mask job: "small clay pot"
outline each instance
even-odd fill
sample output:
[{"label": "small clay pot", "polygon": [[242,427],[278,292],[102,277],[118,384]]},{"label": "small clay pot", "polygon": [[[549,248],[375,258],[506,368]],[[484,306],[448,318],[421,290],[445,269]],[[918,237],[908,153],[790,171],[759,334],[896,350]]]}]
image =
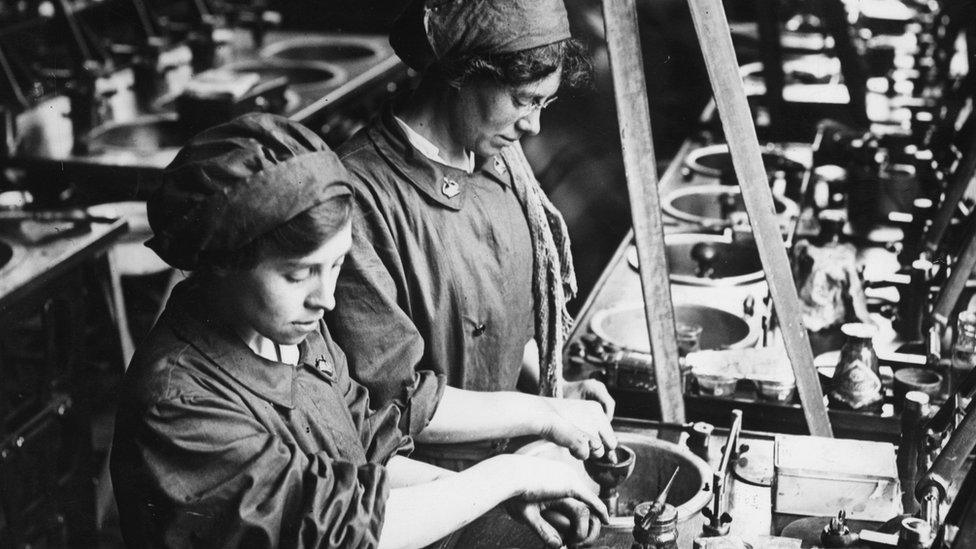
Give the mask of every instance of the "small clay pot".
[{"label": "small clay pot", "polygon": [[895,405],[896,409],[901,410],[906,393],[910,391],[918,391],[927,394],[933,400],[938,393],[942,384],[943,376],[931,369],[914,367],[908,367],[902,368],[894,372],[894,387]]}]

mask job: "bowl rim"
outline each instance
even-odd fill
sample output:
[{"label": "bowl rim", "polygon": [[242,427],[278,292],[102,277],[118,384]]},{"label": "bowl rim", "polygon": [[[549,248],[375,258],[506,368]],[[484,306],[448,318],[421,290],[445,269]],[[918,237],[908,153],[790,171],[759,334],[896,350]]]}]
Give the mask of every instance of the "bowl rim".
[{"label": "bowl rim", "polygon": [[[675,453],[683,459],[691,463],[698,472],[701,479],[701,484],[697,493],[681,505],[676,507],[678,514],[678,522],[683,522],[694,517],[711,502],[712,492],[710,488],[714,473],[712,467],[699,457],[682,445],[658,439],[650,435],[619,430],[616,434],[620,444],[628,444],[637,442]],[[515,454],[533,456],[538,454],[545,450],[559,447],[555,444],[545,440],[536,440],[516,450]],[[610,526],[632,527],[634,522],[631,515],[611,517]],[[564,452],[569,451],[561,447]]]}]

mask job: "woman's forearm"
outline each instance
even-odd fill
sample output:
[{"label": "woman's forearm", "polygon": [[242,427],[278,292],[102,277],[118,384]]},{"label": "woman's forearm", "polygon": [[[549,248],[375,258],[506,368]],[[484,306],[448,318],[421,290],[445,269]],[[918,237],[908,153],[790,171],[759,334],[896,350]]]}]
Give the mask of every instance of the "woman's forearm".
[{"label": "woman's forearm", "polygon": [[513,392],[479,392],[447,387],[430,422],[416,438],[421,443],[455,443],[533,435],[540,435],[554,414],[544,398]]},{"label": "woman's forearm", "polygon": [[517,495],[514,482],[508,482],[498,459],[480,463],[460,473],[449,473],[431,482],[392,489],[386,504],[385,519],[379,542],[379,549],[407,549],[424,547],[463,527],[501,503]]},{"label": "woman's forearm", "polygon": [[454,474],[454,472],[440,467],[398,455],[393,457],[387,464],[388,476],[392,489],[407,487],[429,482]]}]

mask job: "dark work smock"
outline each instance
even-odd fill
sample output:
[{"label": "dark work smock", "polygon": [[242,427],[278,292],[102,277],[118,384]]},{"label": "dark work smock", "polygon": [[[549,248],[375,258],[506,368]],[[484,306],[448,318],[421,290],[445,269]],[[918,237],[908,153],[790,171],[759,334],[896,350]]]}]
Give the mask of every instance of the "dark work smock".
[{"label": "dark work smock", "polygon": [[392,405],[371,413],[366,389],[349,378],[344,355],[331,340],[324,323],[301,344],[299,366],[265,360],[199,310],[200,297],[191,280],[177,287],[160,321],[136,354],[124,380],[111,459],[112,477],[127,546],[212,547],[376,547],[389,491],[385,464],[397,451],[408,451],[411,441],[398,430],[399,410]]},{"label": "dark work smock", "polygon": [[514,390],[518,379],[525,344],[533,338],[532,247],[526,216],[508,168],[499,157],[485,158],[472,174],[433,162],[411,146],[389,109],[339,149],[340,158],[354,177],[356,204],[353,221],[353,247],[339,276],[335,310],[327,317],[337,342],[349,354],[351,375],[369,388],[373,401],[411,403],[403,425],[411,435],[423,429],[436,407],[442,375],[450,386],[479,391]]}]

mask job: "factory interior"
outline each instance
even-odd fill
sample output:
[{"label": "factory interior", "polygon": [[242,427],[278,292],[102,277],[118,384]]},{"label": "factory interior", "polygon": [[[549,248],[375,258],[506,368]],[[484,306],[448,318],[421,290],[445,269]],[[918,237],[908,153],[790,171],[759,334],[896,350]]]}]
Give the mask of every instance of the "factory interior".
[{"label": "factory interior", "polygon": [[815,548],[976,549],[976,111],[976,1],[953,0],[0,0],[0,548],[170,547],[788,549]]}]

